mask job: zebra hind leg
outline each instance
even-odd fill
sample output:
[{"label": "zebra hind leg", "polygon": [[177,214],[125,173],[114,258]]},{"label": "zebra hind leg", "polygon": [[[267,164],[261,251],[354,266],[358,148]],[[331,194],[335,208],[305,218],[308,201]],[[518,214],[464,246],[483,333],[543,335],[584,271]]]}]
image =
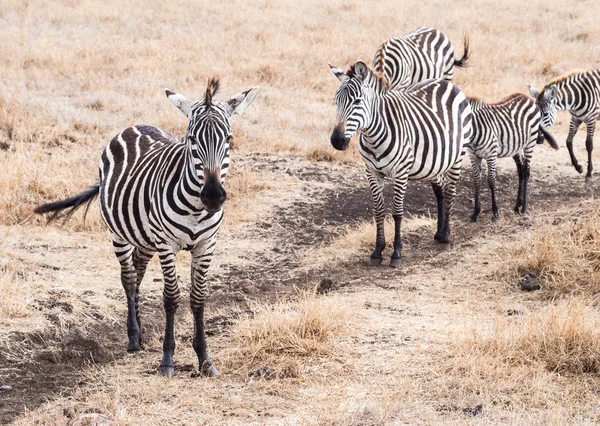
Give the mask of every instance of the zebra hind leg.
[{"label": "zebra hind leg", "polygon": [[514,210],[515,213],[518,214],[520,213],[520,209],[523,204],[524,177],[523,172],[523,165],[521,157],[521,154],[516,154],[513,158],[516,164],[519,181],[518,192]]},{"label": "zebra hind leg", "polygon": [[440,179],[440,181],[433,181],[432,186],[434,193],[436,197],[437,207],[437,230],[434,238],[437,242],[442,238],[445,221],[445,208],[443,188],[443,183]]},{"label": "zebra hind leg", "polygon": [[593,163],[592,162],[593,138],[595,130],[596,118],[594,118],[590,121],[586,122],[587,133],[586,142],[586,148],[588,156],[587,173],[585,179],[585,184],[590,184],[592,180]]},{"label": "zebra hind leg", "polygon": [[492,201],[492,221],[497,221],[498,217],[498,208],[496,196],[496,157],[492,157],[487,160],[488,176],[488,184],[490,189]]},{"label": "zebra hind leg", "polygon": [[140,350],[140,338],[141,334],[140,327],[137,320],[136,301],[136,287],[137,275],[133,260],[134,248],[128,243],[114,237],[113,242],[113,248],[121,266],[121,280],[127,299],[128,314],[127,315],[128,352],[135,352]]},{"label": "zebra hind leg", "polygon": [[139,306],[139,289],[147,268],[147,266],[154,254],[154,252],[141,250],[138,248],[134,250],[133,260],[134,266],[136,270],[137,275],[135,293],[135,307],[137,323],[140,330],[139,342],[142,346],[147,342],[143,335],[143,329],[141,321],[141,316]]},{"label": "zebra hind leg", "polygon": [[[481,211],[480,203],[481,183],[482,179],[481,177],[482,173],[482,169],[481,165],[482,159],[473,154],[470,154],[470,157],[472,169],[472,176],[474,183],[475,190],[474,195],[474,209],[472,214],[469,219],[470,222],[476,222]],[[438,205],[438,213],[439,211],[439,203]]]},{"label": "zebra hind leg", "polygon": [[445,211],[443,225],[440,237],[435,239],[441,243],[451,243],[450,219],[453,202],[456,194],[456,188],[459,177],[460,177],[462,156],[443,176],[443,185],[444,203]]},{"label": "zebra hind leg", "polygon": [[375,266],[380,265],[383,259],[382,253],[386,245],[385,239],[384,224],[385,215],[383,189],[384,184],[383,179],[368,171],[368,177],[370,188],[372,193],[377,231],[375,248],[370,257],[369,262],[370,266]]}]

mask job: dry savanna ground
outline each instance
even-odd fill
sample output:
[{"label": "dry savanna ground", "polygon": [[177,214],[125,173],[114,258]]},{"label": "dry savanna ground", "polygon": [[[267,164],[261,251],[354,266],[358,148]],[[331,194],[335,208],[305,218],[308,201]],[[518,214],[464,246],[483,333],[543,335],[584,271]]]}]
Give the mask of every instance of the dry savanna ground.
[{"label": "dry savanna ground", "polygon": [[[553,130],[563,148],[536,147],[532,169],[529,213],[517,218],[511,211],[517,185],[512,160],[499,161],[501,219],[493,224],[487,208],[476,225],[468,223],[471,185],[466,160],[453,219],[454,244],[447,251],[433,244],[435,200],[427,184],[411,183],[406,199],[404,266],[398,270],[365,266],[374,238],[370,197],[355,147],[344,153],[334,152],[328,141],[335,113],[332,98],[337,87],[326,62],[344,67],[359,59],[370,60],[379,43],[424,25],[439,28],[449,36],[460,55],[464,33],[470,36],[472,54],[469,68],[455,70],[455,82],[468,94],[493,101],[576,69],[600,68],[600,7],[597,1],[467,1],[293,2],[274,0],[236,2],[179,1],[161,2],[2,0],[0,12],[0,422],[22,425],[301,424],[369,425],[374,424],[593,424],[600,421],[600,224],[600,207],[594,197],[599,175],[588,188],[570,165],[564,143],[569,114],[562,114]],[[100,151],[115,133],[132,124],[152,124],[183,137],[186,121],[165,99],[163,87],[198,99],[211,75],[220,76],[224,87],[219,100],[258,84],[261,91],[251,107],[234,121],[234,146],[225,221],[209,276],[211,293],[206,314],[209,351],[223,375],[213,379],[195,377],[191,314],[185,305],[176,314],[176,374],[170,381],[157,377],[163,326],[160,267],[154,258],[142,287],[142,314],[150,341],[144,353],[126,355],[125,302],[108,234],[94,206],[85,222],[79,215],[66,224],[44,227],[44,219],[30,215],[35,204],[75,194],[96,180]],[[528,273],[537,275],[542,289],[522,293],[518,282]],[[179,267],[183,289],[189,289],[189,255],[181,253]],[[580,160],[585,157],[581,133],[574,144]]]}]

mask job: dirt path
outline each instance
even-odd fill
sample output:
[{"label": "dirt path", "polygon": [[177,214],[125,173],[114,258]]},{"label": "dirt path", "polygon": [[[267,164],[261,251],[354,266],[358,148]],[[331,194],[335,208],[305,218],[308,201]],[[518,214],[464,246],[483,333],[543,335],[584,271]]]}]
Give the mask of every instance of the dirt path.
[{"label": "dirt path", "polygon": [[[435,244],[431,227],[423,227],[405,232],[404,266],[398,271],[387,267],[369,268],[366,264],[369,251],[340,262],[326,260],[315,268],[305,265],[306,254],[317,247],[324,247],[344,234],[347,226],[372,220],[370,196],[362,166],[321,162],[317,163],[284,156],[252,154],[238,158],[238,164],[249,164],[275,186],[258,194],[252,206],[250,220],[224,227],[210,276],[211,290],[206,333],[210,336],[220,335],[231,323],[230,306],[245,310],[251,300],[273,300],[283,293],[315,284],[323,278],[330,278],[350,293],[373,285],[394,299],[401,293],[426,295],[428,306],[412,307],[400,298],[397,304],[384,303],[381,294],[364,304],[365,308],[392,312],[392,321],[400,311],[429,316],[418,321],[402,320],[406,341],[416,338],[416,326],[440,331],[449,313],[439,316],[431,315],[442,302],[435,297],[443,293],[446,300],[454,295],[452,287],[432,289],[424,285],[424,276],[441,272],[477,251],[474,241],[510,236],[529,226],[528,216],[512,219],[512,206],[516,190],[516,179],[510,162],[498,180],[500,206],[504,220],[513,223],[512,227],[491,225],[488,192],[484,191],[483,210],[478,224],[466,223],[471,210],[471,182],[468,170],[464,170],[453,215],[453,236],[455,243],[449,251]],[[32,410],[54,395],[87,385],[80,368],[86,364],[109,365],[125,362],[124,304],[118,280],[118,271],[106,234],[70,234],[55,228],[44,229],[24,226],[19,228],[0,228],[0,235],[7,234],[2,247],[12,262],[27,270],[41,288],[34,303],[39,307],[41,332],[33,323],[17,331],[2,334],[3,341],[0,345],[0,384],[9,383],[14,389],[0,398],[0,423],[8,422],[24,410]],[[531,213],[554,210],[557,206],[575,202],[591,194],[575,172],[561,176],[553,170],[534,173],[530,189]],[[157,340],[162,332],[161,287],[158,263],[153,260],[143,286],[142,316],[150,337]],[[434,197],[429,184],[411,181],[406,198],[407,218],[435,216]],[[189,286],[188,269],[189,259],[183,254],[179,268],[184,292]],[[176,331],[185,342],[190,338],[189,320]],[[86,335],[73,335],[72,326],[86,328]],[[152,350],[149,356],[158,362],[159,354]],[[180,309],[178,322],[187,314],[186,309]],[[389,188],[385,196],[391,200]]]}]

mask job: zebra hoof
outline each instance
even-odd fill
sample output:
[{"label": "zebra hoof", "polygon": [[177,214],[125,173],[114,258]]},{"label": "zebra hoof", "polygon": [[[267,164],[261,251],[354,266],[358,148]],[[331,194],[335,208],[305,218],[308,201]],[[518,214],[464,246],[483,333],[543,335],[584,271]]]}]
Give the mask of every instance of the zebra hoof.
[{"label": "zebra hoof", "polygon": [[390,263],[390,267],[393,268],[397,268],[401,266],[402,262],[402,258],[401,257],[399,258],[391,258]]},{"label": "zebra hoof", "polygon": [[377,258],[371,257],[369,260],[369,266],[379,266],[382,262],[382,257]]},{"label": "zebra hoof", "polygon": [[128,343],[127,352],[129,353],[133,353],[141,351],[142,348],[140,343],[142,342],[139,340],[133,340],[135,341],[131,341]]},{"label": "zebra hoof", "polygon": [[590,185],[592,183],[592,179],[591,176],[586,176],[585,179],[585,183],[586,185]]},{"label": "zebra hoof", "polygon": [[575,166],[576,171],[581,174],[582,172],[583,174],[583,168],[582,166],[578,164],[578,165]]},{"label": "zebra hoof", "polygon": [[172,366],[160,366],[158,369],[158,374],[159,376],[169,378],[169,379],[172,378],[174,371],[174,367]]},{"label": "zebra hoof", "polygon": [[477,222],[477,216],[470,216],[469,218],[469,222],[473,223]]},{"label": "zebra hoof", "polygon": [[216,377],[220,375],[220,373],[217,368],[213,366],[215,365],[210,365],[209,367],[205,368],[203,366],[201,373],[202,376],[209,377]]}]

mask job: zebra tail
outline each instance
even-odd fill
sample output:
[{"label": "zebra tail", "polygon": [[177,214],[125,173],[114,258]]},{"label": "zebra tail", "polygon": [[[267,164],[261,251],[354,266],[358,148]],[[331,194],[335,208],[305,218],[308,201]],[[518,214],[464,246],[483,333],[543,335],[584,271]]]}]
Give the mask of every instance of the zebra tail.
[{"label": "zebra tail", "polygon": [[464,50],[462,58],[460,60],[456,60],[454,61],[454,65],[458,67],[465,67],[467,66],[467,62],[469,58],[471,53],[469,49],[469,39],[468,35],[464,35],[464,46],[463,48]]},{"label": "zebra tail", "polygon": [[64,217],[66,222],[79,208],[85,205],[84,221],[91,203],[99,194],[100,188],[100,183],[96,183],[81,193],[73,197],[67,199],[46,204],[40,206],[35,209],[34,213],[39,214],[52,213],[48,219],[48,223],[49,223]]},{"label": "zebra tail", "polygon": [[539,129],[538,141],[536,142],[541,145],[544,141],[544,138],[553,149],[557,150],[560,148],[559,147],[556,141],[552,135],[540,126]]}]

